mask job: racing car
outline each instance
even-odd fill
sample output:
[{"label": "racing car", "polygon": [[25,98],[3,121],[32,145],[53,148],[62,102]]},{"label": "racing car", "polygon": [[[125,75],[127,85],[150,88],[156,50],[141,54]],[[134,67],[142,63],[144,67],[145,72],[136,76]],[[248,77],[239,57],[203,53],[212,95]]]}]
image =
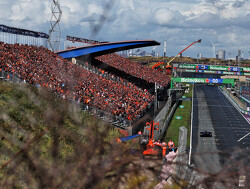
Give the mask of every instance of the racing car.
[{"label": "racing car", "polygon": [[202,132],[200,132],[200,137],[212,137],[212,132],[204,131]]}]

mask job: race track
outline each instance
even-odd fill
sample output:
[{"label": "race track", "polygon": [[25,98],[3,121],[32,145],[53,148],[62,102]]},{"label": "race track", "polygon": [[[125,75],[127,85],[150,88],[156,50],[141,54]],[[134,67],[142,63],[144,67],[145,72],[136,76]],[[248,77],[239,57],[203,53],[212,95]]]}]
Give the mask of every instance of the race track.
[{"label": "race track", "polygon": [[[192,153],[192,162],[199,168],[207,172],[212,173],[216,173],[220,171],[228,160],[234,153],[239,151],[244,153],[241,155],[244,159],[244,163],[248,164],[249,157],[250,143],[250,135],[249,135],[242,139],[240,139],[250,132],[250,125],[245,119],[220,91],[218,87],[214,86],[209,86],[202,84],[196,84],[194,88],[193,115],[193,120]],[[200,137],[200,132],[205,130],[212,132],[213,137],[207,138]]]}]

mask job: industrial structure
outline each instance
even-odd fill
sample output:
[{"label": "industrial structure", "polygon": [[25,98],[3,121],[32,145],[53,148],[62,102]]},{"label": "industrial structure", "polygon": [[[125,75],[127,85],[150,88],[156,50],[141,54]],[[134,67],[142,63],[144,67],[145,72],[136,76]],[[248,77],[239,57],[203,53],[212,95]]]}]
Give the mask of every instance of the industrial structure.
[{"label": "industrial structure", "polygon": [[225,54],[226,54],[225,50],[221,50],[223,49],[219,50],[218,51],[218,59],[223,60],[225,60]]},{"label": "industrial structure", "polygon": [[49,44],[52,51],[56,52],[60,50],[60,42],[61,32],[59,23],[61,19],[62,13],[58,0],[53,0],[51,7],[52,13],[52,15],[50,21],[50,27],[51,25],[49,32]]},{"label": "industrial structure", "polygon": [[166,57],[166,39],[164,42],[164,57]]}]

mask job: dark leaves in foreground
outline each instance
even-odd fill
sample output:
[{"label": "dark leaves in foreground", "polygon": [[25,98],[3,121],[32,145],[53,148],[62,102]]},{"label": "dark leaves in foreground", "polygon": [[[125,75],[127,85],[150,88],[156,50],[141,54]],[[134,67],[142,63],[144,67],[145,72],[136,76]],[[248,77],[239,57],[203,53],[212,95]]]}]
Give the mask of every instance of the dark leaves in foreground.
[{"label": "dark leaves in foreground", "polygon": [[1,108],[0,113],[0,133],[1,137],[0,144],[1,148],[0,163],[0,188],[118,188],[125,184],[131,174],[138,175],[138,170],[144,171],[143,165],[139,163],[135,164],[126,144],[119,144],[114,140],[120,133],[111,126],[92,117],[81,111],[79,107],[70,104],[58,98],[51,98],[54,95],[43,89],[37,89],[32,87],[20,86],[15,86],[0,82],[1,93],[0,104]]}]

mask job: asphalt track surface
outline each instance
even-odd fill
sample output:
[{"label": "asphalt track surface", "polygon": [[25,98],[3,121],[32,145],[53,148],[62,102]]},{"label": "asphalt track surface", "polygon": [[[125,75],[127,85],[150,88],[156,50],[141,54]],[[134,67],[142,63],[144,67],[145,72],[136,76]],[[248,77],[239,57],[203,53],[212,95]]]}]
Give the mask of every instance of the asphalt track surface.
[{"label": "asphalt track surface", "polygon": [[[240,139],[250,132],[250,125],[238,111],[228,100],[216,86],[210,86],[202,84],[195,84],[194,87],[193,116],[192,152],[192,163],[196,165],[200,169],[210,173],[218,173],[227,163],[234,163],[229,161],[243,159],[244,165],[249,166],[250,148],[250,134],[244,138]],[[206,130],[212,132],[213,137],[200,137],[200,132]],[[238,153],[238,157],[233,157]]]}]

